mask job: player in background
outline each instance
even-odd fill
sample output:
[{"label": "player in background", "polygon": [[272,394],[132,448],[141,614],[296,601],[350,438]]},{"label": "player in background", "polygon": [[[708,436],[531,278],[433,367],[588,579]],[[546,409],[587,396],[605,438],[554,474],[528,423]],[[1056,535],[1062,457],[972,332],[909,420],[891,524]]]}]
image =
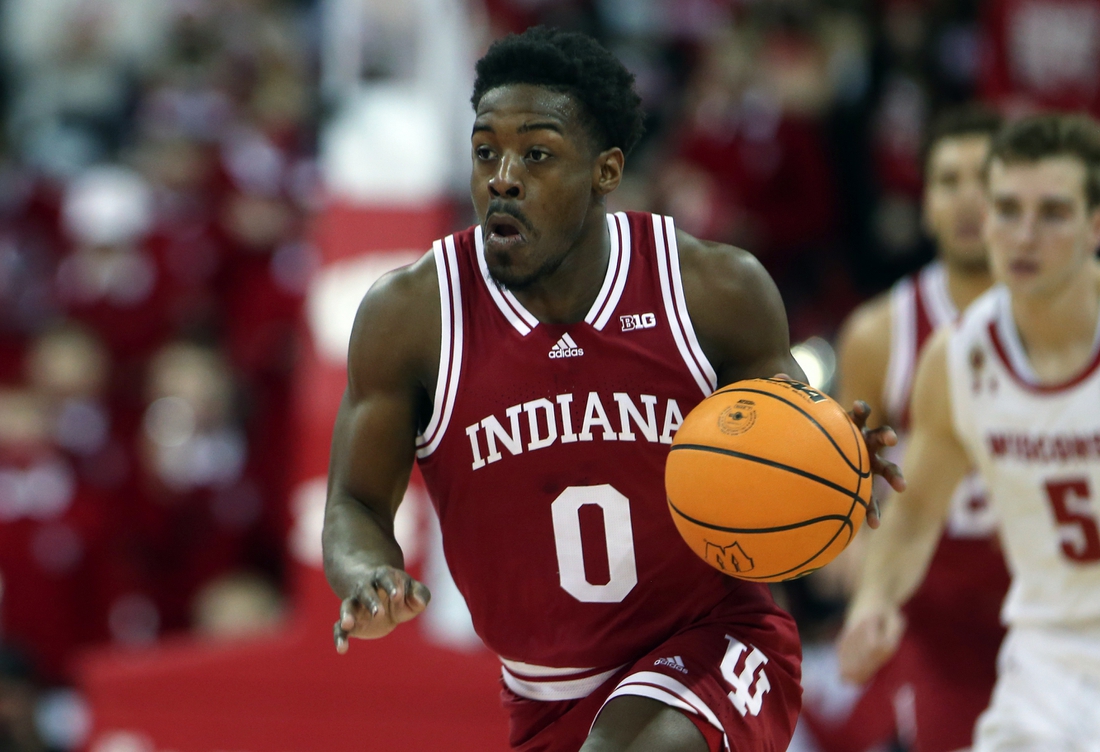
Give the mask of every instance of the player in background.
[{"label": "player in background", "polygon": [[993,140],[985,178],[989,210],[983,229],[996,286],[967,309],[959,323],[934,333],[921,358],[913,391],[909,445],[904,458],[910,487],[894,501],[880,530],[869,538],[862,578],[852,602],[840,646],[842,667],[853,677],[868,676],[895,650],[902,605],[921,583],[949,514],[951,493],[973,465],[981,474],[996,514],[1013,581],[1002,612],[1009,629],[998,660],[998,679],[990,706],[980,717],[975,733],[975,750],[1096,750],[1100,732],[1100,503],[1100,265],[1095,258],[1100,239],[1100,124],[1084,116],[1042,114],[1010,125]]},{"label": "player in background", "polygon": [[[607,214],[605,200],[620,182],[626,155],[641,134],[641,109],[631,76],[614,57],[587,36],[534,28],[496,42],[478,64],[474,93],[471,193],[480,224],[445,238],[418,262],[383,278],[363,299],[349,346],[348,386],[335,426],[324,532],[325,572],[342,603],[334,634],[338,651],[347,650],[349,637],[380,638],[427,607],[429,593],[403,571],[392,523],[416,457],[440,519],[447,560],[481,638],[502,660],[503,697],[511,719],[510,744],[517,750],[556,752],[786,750],[800,705],[798,638],[792,620],[774,604],[765,586],[726,577],[693,555],[676,532],[667,509],[662,475],[671,437],[688,411],[720,384],[781,373],[802,377],[790,353],[785,313],[776,288],[757,261],[745,251],[696,239],[675,229],[672,218],[629,212]],[[892,430],[865,432],[872,454],[895,439]],[[874,456],[873,469],[903,486],[896,469]]]},{"label": "player in background", "polygon": [[[896,283],[891,290],[858,307],[845,323],[839,342],[840,374],[839,397],[843,405],[860,396],[871,406],[872,416],[898,429],[899,443],[890,453],[900,455],[908,428],[912,382],[919,354],[935,330],[950,323],[992,284],[981,230],[985,210],[983,172],[990,141],[1002,123],[994,112],[973,106],[946,111],[931,126],[924,153],[923,221],[936,247],[937,260]],[[977,473],[970,472],[950,494],[949,515],[923,584],[903,608],[904,630],[898,654],[878,672],[863,696],[871,702],[885,693],[898,711],[908,713],[897,725],[912,737],[913,752],[948,752],[969,746],[976,717],[988,704],[996,676],[996,655],[1004,633],[998,614],[1009,582],[996,532],[996,525]]]}]

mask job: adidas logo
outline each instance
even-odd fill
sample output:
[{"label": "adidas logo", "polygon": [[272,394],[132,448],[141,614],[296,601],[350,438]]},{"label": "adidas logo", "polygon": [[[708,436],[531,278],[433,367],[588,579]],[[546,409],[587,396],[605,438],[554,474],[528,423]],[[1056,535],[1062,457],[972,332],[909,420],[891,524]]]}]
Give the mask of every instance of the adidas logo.
[{"label": "adidas logo", "polygon": [[568,333],[565,333],[549,352],[549,357],[553,359],[582,356],[585,352],[576,343]]},{"label": "adidas logo", "polygon": [[675,656],[671,658],[660,658],[654,661],[654,665],[670,668],[684,674],[688,674],[688,670],[685,666],[680,656]]}]

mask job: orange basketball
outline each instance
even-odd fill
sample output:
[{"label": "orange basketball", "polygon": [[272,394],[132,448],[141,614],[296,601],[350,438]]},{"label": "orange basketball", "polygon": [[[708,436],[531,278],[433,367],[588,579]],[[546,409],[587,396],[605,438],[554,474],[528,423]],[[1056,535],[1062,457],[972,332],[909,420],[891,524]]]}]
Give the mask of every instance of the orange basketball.
[{"label": "orange basketball", "polygon": [[837,402],[805,384],[773,379],[753,379],[725,386],[694,407],[678,430],[667,459],[665,478],[669,509],[680,534],[696,554],[725,574],[753,581],[780,581],[800,577],[822,567],[838,555],[856,534],[863,521],[871,495],[870,457],[860,431]]}]

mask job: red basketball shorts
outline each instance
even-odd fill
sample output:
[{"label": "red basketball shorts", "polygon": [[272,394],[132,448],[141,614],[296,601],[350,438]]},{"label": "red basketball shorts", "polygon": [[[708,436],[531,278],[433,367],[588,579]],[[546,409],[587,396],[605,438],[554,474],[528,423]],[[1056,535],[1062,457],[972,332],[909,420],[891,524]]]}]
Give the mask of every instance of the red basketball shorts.
[{"label": "red basketball shorts", "polygon": [[582,700],[540,701],[525,699],[504,687],[503,702],[511,717],[510,745],[521,752],[578,752],[602,706],[618,697],[629,695],[655,699],[684,712],[701,729],[713,752],[748,750],[755,752],[783,752],[791,739],[801,704],[800,668],[801,654],[796,628],[787,614],[771,613],[753,625],[715,619],[688,626],[609,679]]}]

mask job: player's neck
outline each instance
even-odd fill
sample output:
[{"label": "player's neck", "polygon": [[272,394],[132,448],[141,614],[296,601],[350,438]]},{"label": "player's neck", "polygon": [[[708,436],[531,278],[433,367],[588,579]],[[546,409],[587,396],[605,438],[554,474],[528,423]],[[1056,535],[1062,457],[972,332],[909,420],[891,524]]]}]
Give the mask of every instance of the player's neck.
[{"label": "player's neck", "polygon": [[1012,296],[1012,310],[1014,322],[1021,341],[1036,373],[1045,381],[1055,381],[1072,376],[1084,366],[1091,354],[1100,313],[1100,264],[1091,260],[1064,288],[1049,296],[1033,297],[1018,295]]},{"label": "player's neck", "polygon": [[987,267],[977,269],[949,263],[945,259],[944,264],[948,293],[958,312],[963,311],[978,297],[992,286],[992,277]]},{"label": "player's neck", "polygon": [[587,219],[580,235],[561,263],[553,272],[526,288],[514,292],[516,297],[530,313],[543,323],[574,323],[583,319],[596,299],[604,282],[610,257],[610,239],[605,211],[593,211]]}]

